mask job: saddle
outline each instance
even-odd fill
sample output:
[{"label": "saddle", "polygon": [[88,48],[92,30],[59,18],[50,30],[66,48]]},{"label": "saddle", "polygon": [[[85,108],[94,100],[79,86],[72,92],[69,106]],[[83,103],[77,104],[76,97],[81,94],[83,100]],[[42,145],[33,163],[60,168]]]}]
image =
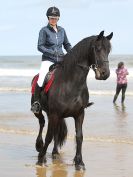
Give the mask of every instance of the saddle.
[{"label": "saddle", "polygon": [[[56,68],[55,64],[51,66],[50,65],[49,71],[45,77],[42,88],[44,88],[44,92],[47,93],[49,90],[54,80],[54,73],[57,67]],[[31,93],[34,94],[36,85],[39,77],[39,74],[35,75],[32,81]]]}]

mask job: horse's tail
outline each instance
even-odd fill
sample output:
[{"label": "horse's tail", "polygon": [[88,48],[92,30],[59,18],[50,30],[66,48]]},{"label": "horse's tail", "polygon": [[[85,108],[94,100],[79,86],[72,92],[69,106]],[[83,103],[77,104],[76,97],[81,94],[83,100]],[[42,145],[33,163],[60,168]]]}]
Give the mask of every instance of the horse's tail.
[{"label": "horse's tail", "polygon": [[64,143],[66,139],[68,130],[67,131],[67,126],[65,121],[66,120],[62,119],[59,124],[57,134],[57,138],[58,136],[57,141],[57,145],[61,147]]}]

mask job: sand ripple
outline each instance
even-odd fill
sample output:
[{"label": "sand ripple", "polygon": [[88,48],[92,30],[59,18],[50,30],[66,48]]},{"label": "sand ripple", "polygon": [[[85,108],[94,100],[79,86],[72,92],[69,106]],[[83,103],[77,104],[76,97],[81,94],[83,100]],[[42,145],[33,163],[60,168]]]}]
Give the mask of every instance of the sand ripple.
[{"label": "sand ripple", "polygon": [[[89,142],[98,142],[113,143],[128,144],[129,144],[133,145],[133,138],[121,137],[105,136],[84,136],[84,141]],[[5,128],[0,128],[0,133],[7,133],[26,135],[36,135],[36,137],[38,133],[37,131],[27,130],[20,130]],[[74,140],[75,136],[74,138],[74,135],[68,135],[67,139],[70,140]],[[43,135],[45,136],[46,133],[44,131]]]}]

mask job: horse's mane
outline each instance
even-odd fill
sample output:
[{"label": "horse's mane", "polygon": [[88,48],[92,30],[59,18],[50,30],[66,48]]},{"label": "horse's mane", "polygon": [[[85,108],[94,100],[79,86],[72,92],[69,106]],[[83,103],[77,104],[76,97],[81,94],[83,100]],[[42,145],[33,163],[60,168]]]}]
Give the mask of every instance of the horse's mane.
[{"label": "horse's mane", "polygon": [[74,71],[75,73],[75,68],[77,65],[79,63],[85,59],[87,59],[90,51],[88,50],[90,50],[90,46],[93,45],[94,42],[96,38],[96,36],[90,36],[92,37],[88,37],[83,39],[79,42],[72,48],[70,52],[68,52],[65,56],[64,54],[62,65],[63,65],[62,70],[62,76],[63,74],[65,79],[66,79],[70,78],[73,74]]},{"label": "horse's mane", "polygon": [[81,59],[85,58],[88,53],[89,55],[89,49],[92,43],[94,43],[95,36],[93,36],[85,38],[79,42],[72,48],[70,52],[67,53],[64,57],[63,63],[66,68],[68,66],[71,70],[71,66],[72,68],[76,65],[74,64],[78,64],[79,63]]}]

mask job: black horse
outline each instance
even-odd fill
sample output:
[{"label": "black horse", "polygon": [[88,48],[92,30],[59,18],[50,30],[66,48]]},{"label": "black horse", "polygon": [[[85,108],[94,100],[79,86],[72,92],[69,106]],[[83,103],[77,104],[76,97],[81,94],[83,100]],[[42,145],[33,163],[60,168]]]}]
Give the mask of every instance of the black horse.
[{"label": "black horse", "polygon": [[[63,145],[66,139],[67,133],[67,127],[64,118],[73,117],[75,121],[76,141],[76,154],[74,158],[74,161],[76,169],[86,169],[82,159],[82,143],[83,139],[82,126],[84,118],[84,109],[88,106],[89,98],[89,94],[86,81],[87,75],[91,67],[95,73],[95,78],[98,80],[106,80],[110,74],[108,58],[111,48],[110,40],[114,34],[112,33],[105,37],[103,30],[99,35],[88,37],[84,39],[74,46],[70,52],[65,55],[63,61],[54,72],[54,80],[50,89],[47,95],[42,90],[41,95],[41,108],[40,113],[34,115],[38,118],[40,127],[38,136],[36,142],[36,150],[39,152],[37,165],[41,165],[46,161],[46,157],[45,157],[48,146],[54,139],[54,147],[52,153],[53,157],[58,154],[58,147]],[[45,139],[45,143],[43,143],[42,134],[43,129],[45,121],[42,111],[43,109],[46,113],[48,118],[48,126],[46,135]],[[34,102],[34,95],[32,95],[31,104]]]}]

